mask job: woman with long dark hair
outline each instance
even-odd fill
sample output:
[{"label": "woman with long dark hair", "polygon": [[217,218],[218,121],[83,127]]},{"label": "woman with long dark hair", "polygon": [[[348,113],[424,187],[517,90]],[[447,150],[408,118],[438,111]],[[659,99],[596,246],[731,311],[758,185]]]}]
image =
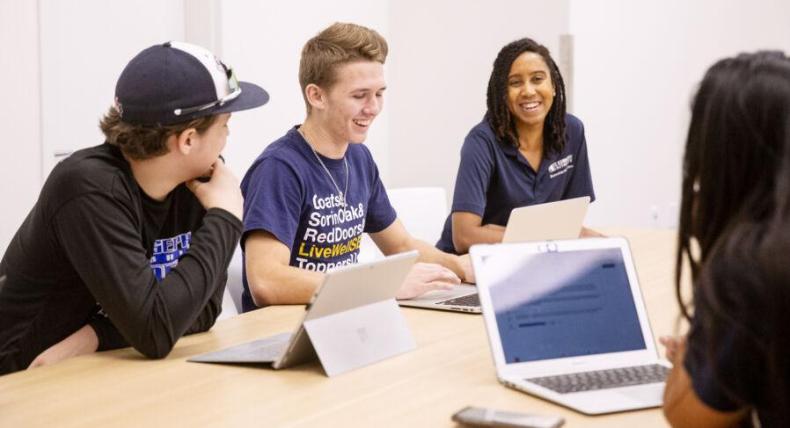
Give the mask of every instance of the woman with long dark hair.
[{"label": "woman with long dark hair", "polygon": [[[443,251],[464,254],[472,244],[501,242],[512,208],[585,196],[595,199],[590,172],[583,126],[579,119],[566,113],[566,97],[563,79],[547,48],[531,39],[523,38],[504,46],[495,60],[487,90],[487,112],[483,120],[470,131],[463,144],[451,211],[437,246]],[[592,231],[584,228],[581,235],[597,235]]]},{"label": "woman with long dark hair", "polygon": [[[790,426],[790,292],[790,159],[790,59],[780,52],[758,52],[720,60],[708,70],[694,99],[684,158],[677,261],[676,288],[682,314],[689,320],[691,326],[687,339],[661,338],[674,365],[666,385],[664,411],[672,426],[724,426],[755,423],[764,426]],[[689,267],[693,288],[693,315],[681,298],[680,283],[684,265]]]}]

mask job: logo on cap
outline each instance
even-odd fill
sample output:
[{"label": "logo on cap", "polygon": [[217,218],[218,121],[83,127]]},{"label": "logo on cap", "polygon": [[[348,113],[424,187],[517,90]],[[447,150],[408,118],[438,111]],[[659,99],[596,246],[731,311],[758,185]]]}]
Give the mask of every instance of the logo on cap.
[{"label": "logo on cap", "polygon": [[218,71],[224,75],[227,73],[227,69],[225,65],[215,56],[214,55],[215,64],[217,68]]}]

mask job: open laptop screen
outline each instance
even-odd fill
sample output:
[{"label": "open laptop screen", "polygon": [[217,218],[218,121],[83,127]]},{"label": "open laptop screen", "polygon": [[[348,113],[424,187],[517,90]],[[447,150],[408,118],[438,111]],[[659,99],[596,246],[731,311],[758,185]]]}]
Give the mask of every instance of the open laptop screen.
[{"label": "open laptop screen", "polygon": [[485,265],[493,271],[490,289],[492,302],[506,362],[512,363],[646,349],[621,250],[617,248],[522,254],[495,254],[486,258]]}]

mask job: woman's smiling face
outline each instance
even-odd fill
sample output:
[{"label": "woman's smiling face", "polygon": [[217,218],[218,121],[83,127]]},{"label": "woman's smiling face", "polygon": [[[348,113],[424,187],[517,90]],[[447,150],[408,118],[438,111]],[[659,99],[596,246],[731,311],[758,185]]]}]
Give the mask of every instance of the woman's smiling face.
[{"label": "woman's smiling face", "polygon": [[548,66],[540,54],[532,52],[524,52],[512,63],[508,77],[507,90],[508,107],[517,124],[534,125],[542,125],[553,104],[554,96],[554,87]]}]

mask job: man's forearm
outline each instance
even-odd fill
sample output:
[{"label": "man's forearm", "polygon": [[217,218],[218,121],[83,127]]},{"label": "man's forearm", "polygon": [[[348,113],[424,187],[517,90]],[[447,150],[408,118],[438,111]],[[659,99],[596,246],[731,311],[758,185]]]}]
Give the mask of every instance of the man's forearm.
[{"label": "man's forearm", "polygon": [[[224,293],[226,286],[218,286],[216,290],[192,325],[185,333],[185,335],[198,333],[208,331],[213,326],[221,312]],[[220,282],[225,284],[227,281],[227,275],[224,275]]]},{"label": "man's forearm", "polygon": [[281,304],[307,304],[323,281],[324,274],[295,267],[287,266],[277,266],[255,274],[251,279],[249,275],[251,293],[256,306],[263,306]]},{"label": "man's forearm", "polygon": [[459,253],[464,254],[468,252],[472,245],[485,243],[490,244],[498,243],[502,242],[504,234],[504,227],[497,225],[490,224],[481,226],[465,226],[453,230],[453,244]]},{"label": "man's forearm", "polygon": [[466,280],[464,270],[458,256],[444,252],[429,244],[421,240],[413,239],[412,242],[413,249],[418,250],[420,254],[419,261],[429,263],[435,263],[443,266],[451,270],[463,280]]}]

